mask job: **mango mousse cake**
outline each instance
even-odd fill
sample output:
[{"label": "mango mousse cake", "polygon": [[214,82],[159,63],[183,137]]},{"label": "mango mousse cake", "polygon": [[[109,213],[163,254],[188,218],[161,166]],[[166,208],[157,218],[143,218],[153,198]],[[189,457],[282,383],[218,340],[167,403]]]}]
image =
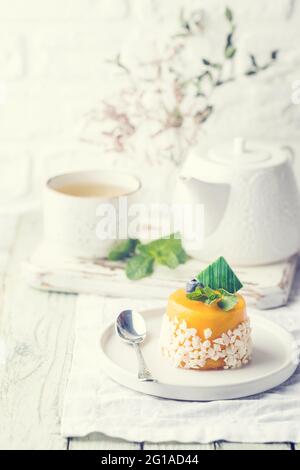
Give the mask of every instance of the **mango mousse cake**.
[{"label": "mango mousse cake", "polygon": [[246,303],[242,295],[237,293],[243,286],[224,258],[222,257],[186,284],[186,289],[179,289],[170,295],[168,302],[167,311],[164,316],[160,341],[162,354],[171,361],[175,367],[200,370],[231,369],[239,368],[247,364],[251,358],[252,347],[250,321],[247,314]]}]

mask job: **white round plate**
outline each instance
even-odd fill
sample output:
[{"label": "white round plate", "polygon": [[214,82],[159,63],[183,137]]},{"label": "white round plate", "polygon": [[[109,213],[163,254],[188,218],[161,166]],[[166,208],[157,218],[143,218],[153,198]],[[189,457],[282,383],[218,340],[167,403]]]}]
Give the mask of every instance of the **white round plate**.
[{"label": "white round plate", "polygon": [[158,383],[151,383],[139,382],[137,378],[137,365],[134,350],[131,346],[121,341],[115,332],[114,323],[107,327],[102,333],[100,343],[102,368],[109,377],[120,384],[133,390],[147,394],[170,399],[198,401],[207,401],[233,399],[254,395],[271,389],[285,382],[295,371],[297,367],[295,358],[294,339],[288,332],[276,324],[257,315],[250,315],[251,324],[253,332],[253,358],[250,364],[241,369],[231,370],[204,371],[190,370],[174,368],[160,353],[159,340],[161,324],[165,309],[156,309],[142,312],[147,325],[147,339],[142,345],[142,350],[148,366]]}]

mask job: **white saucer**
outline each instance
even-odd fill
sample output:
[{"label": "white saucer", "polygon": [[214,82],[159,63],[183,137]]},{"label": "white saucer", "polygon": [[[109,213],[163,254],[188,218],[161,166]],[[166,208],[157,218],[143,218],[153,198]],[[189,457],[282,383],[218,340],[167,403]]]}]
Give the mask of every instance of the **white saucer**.
[{"label": "white saucer", "polygon": [[109,325],[103,332],[100,340],[101,359],[100,363],[106,374],[115,381],[124,386],[142,393],[170,399],[198,401],[226,400],[254,395],[271,389],[285,382],[295,371],[297,367],[295,349],[295,340],[288,332],[276,324],[257,315],[250,315],[254,345],[252,362],[243,368],[235,370],[201,371],[186,370],[174,368],[167,360],[161,356],[159,345],[159,336],[164,309],[142,311],[142,313],[147,325],[148,336],[142,348],[145,359],[153,375],[159,381],[155,383],[147,383],[139,382],[137,378],[137,367],[134,349],[120,340],[115,333],[114,324]]}]

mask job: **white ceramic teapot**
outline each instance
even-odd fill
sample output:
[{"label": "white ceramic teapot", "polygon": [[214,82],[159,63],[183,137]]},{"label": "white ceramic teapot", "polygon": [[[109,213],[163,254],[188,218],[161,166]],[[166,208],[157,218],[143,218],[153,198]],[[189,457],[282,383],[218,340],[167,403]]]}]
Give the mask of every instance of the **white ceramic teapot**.
[{"label": "white ceramic teapot", "polygon": [[201,158],[197,155],[190,155],[182,168],[176,191],[176,200],[187,203],[204,205],[204,213],[205,239],[203,244],[192,249],[183,234],[183,244],[190,255],[202,260],[210,261],[221,255],[226,257],[230,263],[240,266],[252,266],[273,263],[283,260],[297,253],[300,247],[300,197],[292,163],[292,151],[287,147],[283,147],[246,143],[243,139],[237,138],[232,146],[222,146],[211,150],[206,158]]}]

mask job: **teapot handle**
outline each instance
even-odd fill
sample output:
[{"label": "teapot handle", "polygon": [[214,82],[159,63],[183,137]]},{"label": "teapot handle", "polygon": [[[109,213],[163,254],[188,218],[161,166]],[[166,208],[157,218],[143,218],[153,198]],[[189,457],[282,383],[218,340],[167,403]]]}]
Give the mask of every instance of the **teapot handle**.
[{"label": "teapot handle", "polygon": [[288,145],[284,145],[280,148],[283,150],[288,152],[290,157],[290,162],[291,160],[292,164],[294,164],[296,156],[293,147],[292,147]]}]

